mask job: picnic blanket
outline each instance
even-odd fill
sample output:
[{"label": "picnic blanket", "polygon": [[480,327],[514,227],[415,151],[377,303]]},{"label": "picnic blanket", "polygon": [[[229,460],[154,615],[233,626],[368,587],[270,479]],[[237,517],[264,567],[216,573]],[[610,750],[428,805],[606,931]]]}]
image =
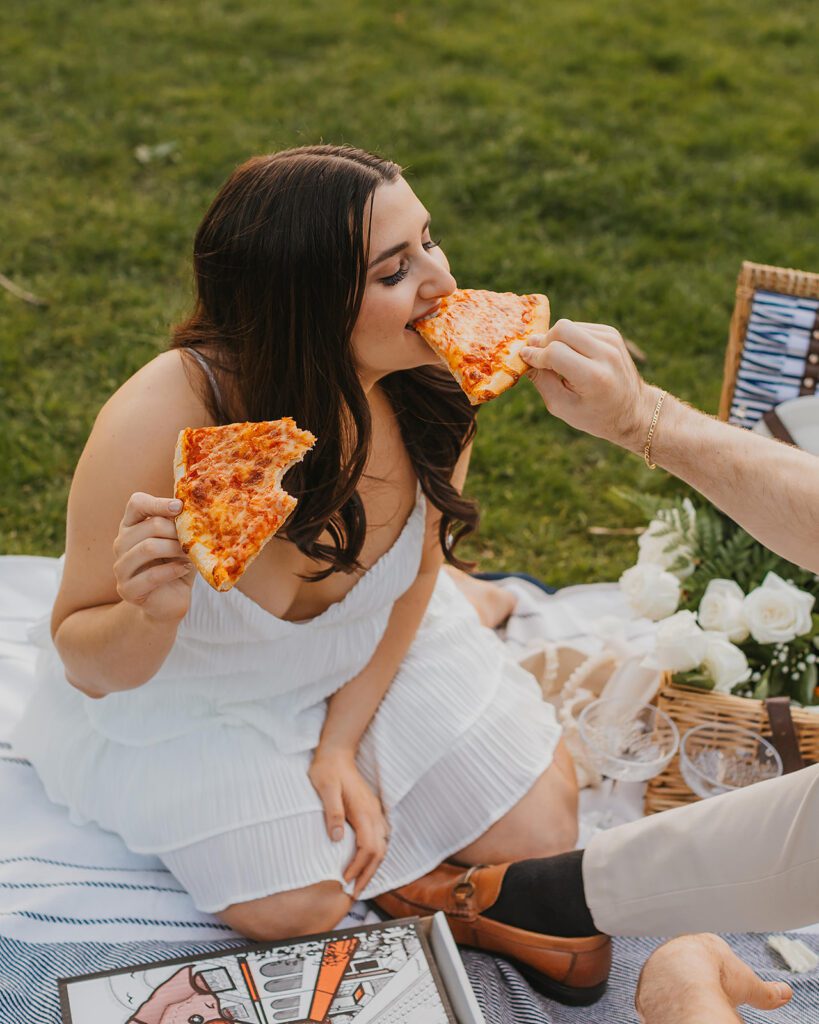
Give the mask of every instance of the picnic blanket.
[{"label": "picnic blanket", "polygon": [[[56,1024],[60,1021],[56,978],[220,949],[239,943],[239,937],[214,917],[198,912],[183,889],[157,858],[131,853],[118,837],[93,825],[73,826],[65,809],[49,803],[32,767],[15,753],[7,737],[31,690],[35,653],[27,632],[50,608],[55,589],[56,559],[8,556],[0,558],[0,822],[0,1021],[4,1024]],[[499,958],[468,950],[462,952],[467,971],[488,1024],[633,1024],[633,994],[640,967],[660,940],[615,939],[615,963],[607,995],[593,1007],[572,1010],[537,996],[514,969]],[[622,618],[622,628],[635,639],[646,631],[623,610],[616,587],[573,588],[551,597],[518,580],[504,583],[519,592],[519,616],[508,625],[509,643],[527,645],[531,636],[542,634],[553,640],[580,637],[594,613]],[[767,979],[786,978],[798,992],[793,1003],[773,1016],[744,1010],[747,1021],[772,1020],[819,1024],[819,977],[814,974],[795,978],[783,971],[761,936],[737,936],[730,939],[735,949]],[[606,800],[605,790],[583,792],[584,831],[587,837],[606,814],[622,821],[639,814],[639,790],[623,786],[617,801]],[[346,923],[371,919],[368,906],[357,903]],[[800,936],[819,952],[819,934]]]}]

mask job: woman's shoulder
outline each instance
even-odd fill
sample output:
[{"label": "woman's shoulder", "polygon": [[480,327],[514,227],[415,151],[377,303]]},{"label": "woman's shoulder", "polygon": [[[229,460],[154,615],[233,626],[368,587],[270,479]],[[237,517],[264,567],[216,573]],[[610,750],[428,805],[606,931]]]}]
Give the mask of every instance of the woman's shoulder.
[{"label": "woman's shoulder", "polygon": [[135,373],[109,398],[98,414],[78,466],[79,480],[85,480],[87,471],[104,464],[109,481],[120,477],[131,490],[143,490],[153,494],[151,487],[172,483],[172,461],[178,435],[183,428],[213,425],[213,420],[206,406],[203,390],[197,377],[188,364],[191,357],[178,350],[171,350],[158,355]]},{"label": "woman's shoulder", "polygon": [[211,425],[213,421],[206,405],[204,389],[201,382],[201,369],[191,365],[193,359],[185,350],[175,349],[160,353],[125,381],[100,410],[98,420],[143,420],[146,427],[152,422],[161,427],[179,423],[192,427]]}]

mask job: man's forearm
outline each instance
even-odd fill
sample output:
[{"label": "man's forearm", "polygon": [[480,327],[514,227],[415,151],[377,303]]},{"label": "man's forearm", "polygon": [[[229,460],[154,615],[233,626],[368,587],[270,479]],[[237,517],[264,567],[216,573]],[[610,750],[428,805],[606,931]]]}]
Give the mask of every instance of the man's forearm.
[{"label": "man's forearm", "polygon": [[325,748],[356,749],[407,652],[415,636],[433,593],[439,570],[439,565],[421,570],[409,590],[396,601],[385,632],[370,661],[358,675],[344,685],[330,700],[320,743]]},{"label": "man's forearm", "polygon": [[819,572],[819,458],[782,443],[724,423],[695,410],[669,395],[664,402],[652,442],[651,457],[653,462],[691,485],[766,546],[789,560],[814,572]]}]

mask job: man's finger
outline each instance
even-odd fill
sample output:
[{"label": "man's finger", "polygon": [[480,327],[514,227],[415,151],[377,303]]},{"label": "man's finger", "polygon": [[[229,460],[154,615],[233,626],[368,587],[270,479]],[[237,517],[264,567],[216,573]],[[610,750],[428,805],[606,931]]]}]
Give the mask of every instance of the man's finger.
[{"label": "man's finger", "polygon": [[735,1005],[746,1004],[759,1009],[768,1010],[780,1007],[792,998],[793,993],[789,985],[783,982],[766,982],[759,978],[748,964],[732,954],[729,962],[724,963],[722,972],[724,989]]},{"label": "man's finger", "polygon": [[793,997],[793,990],[786,982],[766,982],[756,979],[758,983],[750,997],[743,1000],[747,1004],[758,1009],[776,1009],[786,1004]]},{"label": "man's finger", "polygon": [[621,334],[616,328],[611,325],[591,322],[573,321],[572,322],[594,334],[602,338],[620,338]]},{"label": "man's finger", "polygon": [[598,333],[590,331],[586,326],[567,320],[560,320],[552,327],[547,336],[549,343],[547,350],[557,341],[562,342],[588,358],[595,359],[600,359],[611,350],[612,342],[604,339]]},{"label": "man's finger", "polygon": [[545,348],[530,346],[526,346],[521,349],[519,354],[525,363],[536,369],[547,369],[547,352]]},{"label": "man's finger", "polygon": [[569,379],[573,384],[573,376],[583,380],[593,365],[593,359],[577,351],[572,345],[559,340],[553,340],[546,348],[533,348],[525,347],[520,351],[521,359],[536,370],[550,370]]},{"label": "man's finger", "polygon": [[526,373],[534,383],[544,402],[548,411],[561,418],[579,401],[578,396],[567,387],[563,379],[557,374],[550,370],[531,370]]},{"label": "man's finger", "polygon": [[143,492],[134,492],[129,499],[122,522],[122,526],[133,526],[151,516],[161,516],[167,518],[171,518],[179,514],[182,508],[182,502],[177,499],[161,498],[150,495]]},{"label": "man's finger", "polygon": [[593,360],[575,350],[572,346],[561,341],[553,341],[543,352],[543,368],[551,370],[565,379],[572,390],[579,391],[588,380],[590,375],[594,370],[595,364]]}]

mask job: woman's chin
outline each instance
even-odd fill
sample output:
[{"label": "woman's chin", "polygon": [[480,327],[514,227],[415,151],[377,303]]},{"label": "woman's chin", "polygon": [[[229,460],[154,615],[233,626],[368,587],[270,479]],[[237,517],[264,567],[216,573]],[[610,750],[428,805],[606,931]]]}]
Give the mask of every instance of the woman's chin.
[{"label": "woman's chin", "polygon": [[431,365],[438,365],[441,361],[437,355],[427,344],[416,331],[405,328],[404,333],[410,342],[405,351],[402,351],[402,359],[406,358],[406,365],[401,368],[408,369]]}]

